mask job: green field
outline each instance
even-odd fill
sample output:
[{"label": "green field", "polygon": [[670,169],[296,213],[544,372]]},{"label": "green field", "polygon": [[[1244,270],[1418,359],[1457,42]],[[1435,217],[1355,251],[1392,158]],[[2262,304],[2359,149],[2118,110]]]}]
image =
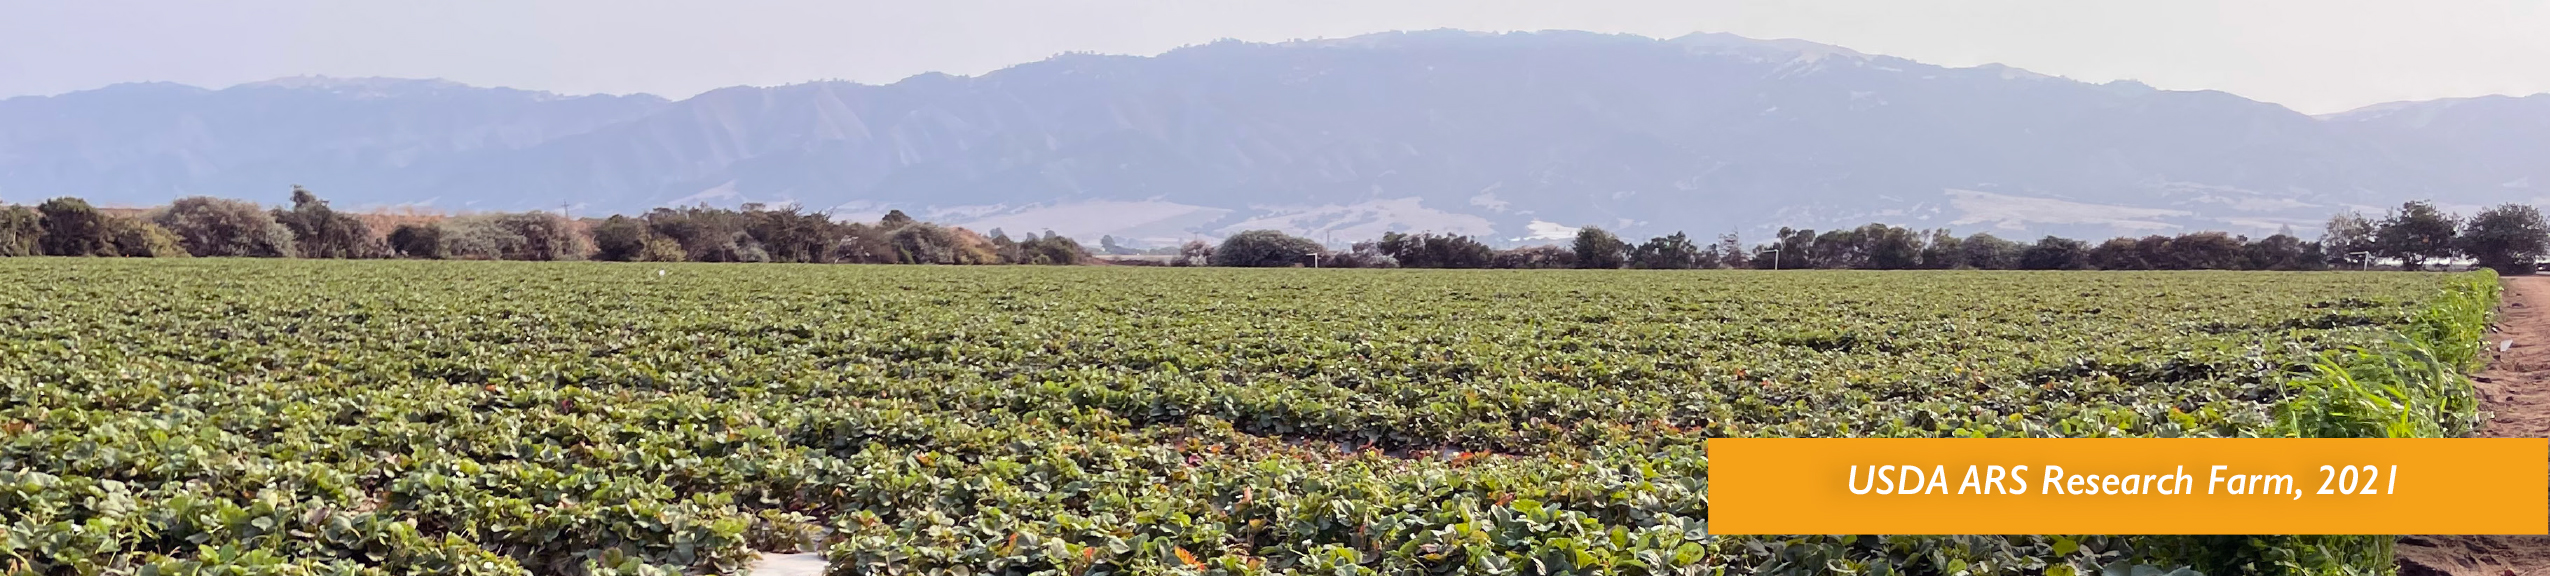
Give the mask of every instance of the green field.
[{"label": "green field", "polygon": [[[2185,558],[2190,542],[2052,537],[1724,538],[1707,536],[1705,438],[1733,436],[2238,436],[2379,434],[2379,415],[2331,408],[2355,400],[2299,381],[2324,352],[2362,346],[2385,358],[2409,347],[2466,366],[2495,283],[2485,277],[2386,273],[1298,270],[234,260],[158,261],[0,258],[0,568],[56,575],[153,568],[161,573],[627,573],[735,570],[753,550],[824,549],[838,574],[1499,573],[1703,574],[1882,566],[1913,573],[2022,573]],[[2450,435],[2471,425],[2467,389],[2414,381],[2413,428],[2392,435]]]}]

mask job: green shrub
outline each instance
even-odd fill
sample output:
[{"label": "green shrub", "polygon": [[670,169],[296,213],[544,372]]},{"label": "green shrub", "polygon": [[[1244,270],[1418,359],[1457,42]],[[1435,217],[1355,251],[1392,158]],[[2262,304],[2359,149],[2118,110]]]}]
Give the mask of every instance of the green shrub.
[{"label": "green shrub", "polygon": [[1085,249],[1075,241],[1069,238],[1057,235],[1048,235],[1030,239],[1017,244],[1018,258],[1008,263],[1017,264],[1046,265],[1071,265],[1084,263],[1091,258]]},{"label": "green shrub", "polygon": [[589,242],[574,230],[574,224],[562,216],[543,212],[473,215],[443,221],[443,250],[448,257],[462,259],[555,261],[560,260],[581,260],[591,249]]},{"label": "green shrub", "polygon": [[389,255],[388,247],[373,237],[368,225],[353,215],[335,212],[327,203],[308,190],[295,185],[291,194],[292,208],[272,210],[272,218],[290,231],[294,239],[296,251],[301,258],[376,258]]},{"label": "green shrub", "polygon": [[646,262],[680,262],[686,260],[687,254],[679,243],[671,239],[658,237],[650,239],[645,243],[637,259]]},{"label": "green shrub", "polygon": [[446,257],[446,246],[443,227],[437,224],[408,223],[400,225],[387,236],[387,243],[396,255],[409,258],[440,259]]},{"label": "green shrub", "polygon": [[904,223],[887,231],[884,235],[891,263],[969,265],[999,263],[999,258],[988,241],[971,238],[959,230],[922,222],[909,222],[908,217]]},{"label": "green shrub", "polygon": [[292,231],[254,203],[201,196],[180,198],[151,217],[152,222],[176,235],[186,252],[196,256],[295,257],[295,240]]},{"label": "green shrub", "polygon": [[39,252],[44,255],[61,256],[115,256],[112,233],[106,215],[79,198],[63,197],[46,201],[37,207],[43,232],[39,240]]},{"label": "green shrub", "polygon": [[182,245],[182,240],[175,234],[149,221],[126,217],[110,217],[107,222],[114,251],[118,256],[131,257],[186,257],[190,254]]},{"label": "green shrub", "polygon": [[1318,243],[1309,239],[1291,236],[1275,230],[1252,230],[1235,234],[1225,239],[1211,254],[1211,265],[1216,266],[1243,267],[1281,267],[1312,264],[1312,255],[1326,252]]},{"label": "green shrub", "polygon": [[592,237],[596,250],[595,259],[605,261],[631,261],[642,260],[649,244],[654,238],[644,221],[619,215],[614,215],[592,226]]}]

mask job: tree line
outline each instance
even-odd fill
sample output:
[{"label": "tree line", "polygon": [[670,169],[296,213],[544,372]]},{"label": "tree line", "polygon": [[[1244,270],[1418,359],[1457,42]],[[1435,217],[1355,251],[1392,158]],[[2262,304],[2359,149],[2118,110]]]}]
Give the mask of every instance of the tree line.
[{"label": "tree line", "polygon": [[750,203],[735,209],[706,207],[658,208],[640,215],[577,219],[550,212],[485,213],[400,223],[383,232],[359,215],[337,211],[309,190],[295,186],[289,208],[266,209],[248,201],[196,196],[136,214],[117,214],[72,197],[55,198],[34,206],[0,206],[0,256],[364,258],[830,263],[945,264],[1082,264],[1094,261],[1075,240],[1052,233],[1013,239],[997,231],[989,238],[963,229],[918,221],[896,210],[876,222],[838,222],[824,214]]},{"label": "tree line", "polygon": [[[69,196],[29,206],[0,207],[0,256],[249,257],[929,264],[1085,264],[1097,261],[1078,242],[1051,232],[1014,239],[997,229],[987,237],[965,229],[919,221],[897,210],[871,222],[845,222],[790,206],[657,208],[642,214],[576,219],[549,212],[485,213],[400,223],[382,232],[358,215],[334,210],[313,192],[295,186],[288,207],[267,209],[248,201],[196,196],[136,214],[115,214]],[[1876,224],[1841,230],[1781,229],[1766,243],[1747,246],[1733,233],[1702,240],[1678,232],[1633,243],[1598,227],[1581,228],[1566,244],[1496,249],[1469,235],[1394,232],[1338,250],[1272,229],[1240,232],[1213,244],[1195,240],[1175,250],[1171,265],[1259,267],[1278,266],[1455,268],[2196,270],[2310,270],[2371,266],[2376,260],[2414,271],[2436,261],[2466,259],[2508,273],[2528,273],[2550,250],[2550,226],[2533,206],[2506,203],[2465,218],[2414,200],[2376,219],[2348,210],[2330,218],[2319,241],[2305,241],[2286,231],[2257,240],[2215,231],[2113,238],[2097,244],[2050,235],[2031,242]],[[1101,242],[1108,253],[1128,253],[1110,237]]]},{"label": "tree line", "polygon": [[1469,235],[1391,233],[1335,251],[1314,241],[1267,229],[1234,234],[1218,244],[1188,243],[1174,262],[1181,265],[1478,268],[1706,269],[1711,268],[1808,269],[2223,270],[2318,270],[2372,266],[2376,262],[2396,262],[2399,269],[2421,270],[2430,262],[2462,258],[2508,273],[2529,273],[2550,251],[2550,225],[2535,207],[2519,204],[2492,206],[2467,219],[2442,211],[2429,202],[2411,201],[2375,220],[2350,210],[2331,217],[2320,240],[2307,242],[2287,230],[2258,240],[2216,231],[2114,238],[2096,244],[2052,235],[2029,242],[2006,240],[1984,232],[1958,237],[1946,229],[1920,230],[1875,223],[1844,230],[1780,229],[1770,242],[1747,247],[1732,233],[1704,243],[1679,232],[1633,244],[1596,226],[1581,228],[1568,244],[1496,249]]}]

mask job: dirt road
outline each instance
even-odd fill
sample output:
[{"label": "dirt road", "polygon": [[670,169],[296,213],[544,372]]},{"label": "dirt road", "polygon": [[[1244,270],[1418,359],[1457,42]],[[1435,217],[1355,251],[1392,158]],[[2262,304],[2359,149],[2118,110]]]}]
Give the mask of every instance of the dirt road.
[{"label": "dirt road", "polygon": [[[2484,410],[2493,413],[2480,437],[2550,438],[2550,277],[2507,277],[2496,332],[2488,335],[2491,352],[2508,339],[2514,342],[2512,349],[2495,353],[2487,369],[2475,376]],[[2397,550],[2403,576],[2550,576],[2550,536],[2401,536]]]}]

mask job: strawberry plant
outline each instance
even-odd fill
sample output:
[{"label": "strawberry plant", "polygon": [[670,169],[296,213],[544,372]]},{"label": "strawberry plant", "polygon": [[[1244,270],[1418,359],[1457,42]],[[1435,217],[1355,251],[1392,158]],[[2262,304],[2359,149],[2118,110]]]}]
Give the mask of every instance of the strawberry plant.
[{"label": "strawberry plant", "polygon": [[0,259],[0,570],[38,574],[686,574],[739,572],[754,551],[822,550],[836,574],[1419,573],[1654,574],[1878,572],[2032,574],[2158,566],[2363,564],[2381,551],[2352,541],[2200,540],[2102,537],[1714,537],[1707,531],[1707,440],[1735,436],[1924,437],[2211,437],[2454,433],[2472,425],[2466,370],[2495,295],[2488,277],[2363,273],[1665,272],[720,266],[693,264],[335,261],[127,261]]}]

